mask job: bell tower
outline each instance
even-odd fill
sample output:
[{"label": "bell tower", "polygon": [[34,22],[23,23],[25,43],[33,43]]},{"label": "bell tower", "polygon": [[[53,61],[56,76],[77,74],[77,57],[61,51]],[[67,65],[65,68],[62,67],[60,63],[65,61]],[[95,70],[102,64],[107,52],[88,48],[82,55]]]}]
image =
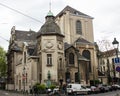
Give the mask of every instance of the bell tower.
[{"label": "bell tower", "polygon": [[[59,69],[60,70],[63,68],[64,64],[63,65],[64,61],[63,62],[64,58],[64,50],[63,43],[64,45],[63,38],[64,40],[64,36],[63,33],[62,35],[59,27],[55,22],[55,17],[54,17],[52,12],[50,10],[45,18],[46,20],[45,22],[40,29],[37,34],[37,41],[38,51],[37,51],[39,58],[39,71],[40,69],[39,73],[41,77],[41,83],[46,83],[46,85],[48,80],[49,80],[51,84],[53,82],[57,83],[59,82],[59,78],[62,78],[63,73],[59,73]],[[49,77],[48,75],[49,73]]]}]

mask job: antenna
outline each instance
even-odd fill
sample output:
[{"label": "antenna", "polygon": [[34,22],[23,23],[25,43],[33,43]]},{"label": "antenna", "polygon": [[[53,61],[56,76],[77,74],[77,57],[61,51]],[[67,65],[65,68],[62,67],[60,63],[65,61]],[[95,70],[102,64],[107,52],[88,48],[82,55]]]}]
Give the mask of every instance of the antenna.
[{"label": "antenna", "polygon": [[50,0],[49,5],[49,11],[51,11],[51,0]]}]

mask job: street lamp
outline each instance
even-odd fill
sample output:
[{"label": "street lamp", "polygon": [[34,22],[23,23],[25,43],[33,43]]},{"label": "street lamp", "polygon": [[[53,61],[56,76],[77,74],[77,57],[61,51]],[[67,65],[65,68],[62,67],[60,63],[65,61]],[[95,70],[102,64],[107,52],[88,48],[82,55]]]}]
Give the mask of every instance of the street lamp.
[{"label": "street lamp", "polygon": [[118,51],[119,43],[116,39],[115,37],[114,40],[112,43],[114,47],[116,50],[116,56],[118,59]]},{"label": "street lamp", "polygon": [[[116,58],[118,58],[118,51],[119,43],[116,39],[115,37],[112,43],[116,51]],[[119,78],[120,76],[120,71],[119,73]]]}]

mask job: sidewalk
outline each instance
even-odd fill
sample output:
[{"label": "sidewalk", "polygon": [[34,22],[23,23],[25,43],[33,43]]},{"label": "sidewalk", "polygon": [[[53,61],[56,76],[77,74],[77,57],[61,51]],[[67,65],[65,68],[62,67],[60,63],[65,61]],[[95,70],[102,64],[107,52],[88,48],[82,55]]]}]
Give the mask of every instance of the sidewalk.
[{"label": "sidewalk", "polygon": [[[38,95],[32,94],[26,94],[28,93],[24,94],[20,92],[13,91],[1,90],[0,90],[0,96],[1,96],[1,93],[4,94],[2,96],[49,96],[46,94],[36,94]],[[59,95],[61,96],[65,96],[67,95],[61,94]],[[60,96],[58,95],[51,95],[54,96]]]}]

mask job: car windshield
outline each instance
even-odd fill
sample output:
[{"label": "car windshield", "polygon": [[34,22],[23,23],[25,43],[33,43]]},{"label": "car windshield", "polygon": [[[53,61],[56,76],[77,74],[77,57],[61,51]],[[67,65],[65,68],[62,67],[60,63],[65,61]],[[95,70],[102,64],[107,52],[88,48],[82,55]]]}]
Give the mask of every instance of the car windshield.
[{"label": "car windshield", "polygon": [[90,88],[90,86],[87,86],[85,87]]},{"label": "car windshield", "polygon": [[84,86],[80,86],[84,89],[86,89],[86,87]]}]

